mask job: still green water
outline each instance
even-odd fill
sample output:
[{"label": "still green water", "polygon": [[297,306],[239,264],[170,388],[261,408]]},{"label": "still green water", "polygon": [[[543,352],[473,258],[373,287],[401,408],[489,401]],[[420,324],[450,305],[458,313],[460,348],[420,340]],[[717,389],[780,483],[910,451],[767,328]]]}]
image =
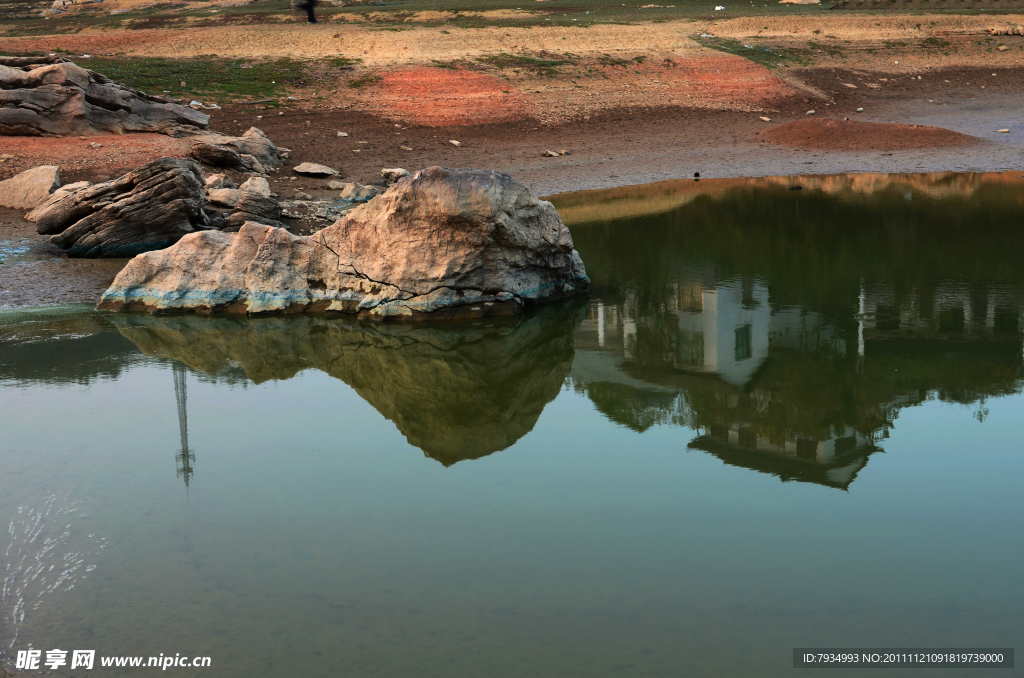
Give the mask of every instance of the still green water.
[{"label": "still green water", "polygon": [[[1024,183],[1019,175],[943,175],[678,183],[555,197],[593,281],[590,297],[544,308],[510,323],[409,327],[312,318],[222,319],[101,314],[77,308],[0,313],[0,544],[4,581],[0,637],[9,667],[20,649],[94,649],[98,656],[209,655],[211,668],[169,668],[167,672],[205,676],[789,676],[794,646],[1019,647],[1024,636],[1024,589],[1021,584],[1024,452]],[[153,674],[157,669],[103,669],[97,675]],[[928,676],[920,670],[876,671],[871,675]],[[958,668],[942,676],[990,675]],[[92,675],[64,666],[53,674]]]}]

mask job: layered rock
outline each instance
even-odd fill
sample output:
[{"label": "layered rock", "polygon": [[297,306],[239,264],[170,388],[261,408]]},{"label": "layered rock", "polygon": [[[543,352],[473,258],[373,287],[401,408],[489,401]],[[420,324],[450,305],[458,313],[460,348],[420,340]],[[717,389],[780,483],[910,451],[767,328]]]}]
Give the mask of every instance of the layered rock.
[{"label": "layered rock", "polygon": [[197,160],[212,167],[223,167],[244,172],[255,172],[266,175],[267,169],[282,166],[282,152],[259,128],[251,127],[240,137],[233,137],[217,134],[199,134],[192,139],[191,156]]},{"label": "layered rock", "polygon": [[312,236],[300,237],[281,229],[249,222],[235,235],[209,231],[186,236],[174,247],[137,256],[118,276],[102,298],[98,307],[113,310],[141,308],[154,312],[219,312],[255,314],[309,312],[358,314],[365,317],[407,319],[512,315],[531,305],[583,293],[590,283],[569,233],[553,206],[532,196],[526,187],[502,173],[432,167],[400,180],[383,195],[354,209],[346,217]]},{"label": "layered rock", "polygon": [[171,245],[182,237],[208,225],[209,221],[203,210],[206,201],[203,172],[194,161],[185,159],[161,158],[114,180],[85,187],[56,199],[33,213],[39,234],[52,236],[51,241],[73,257],[126,257]]},{"label": "layered rock", "polygon": [[18,209],[30,209],[38,207],[47,201],[60,185],[59,167],[45,165],[32,168],[0,182],[0,206]]},{"label": "layered rock", "polygon": [[127,132],[157,132],[175,136],[200,132],[208,127],[210,117],[166,98],[148,95],[69,62],[0,66],[0,135],[25,135],[30,136],[119,134]]},{"label": "layered rock", "polygon": [[344,382],[397,427],[410,443],[445,466],[506,449],[532,430],[545,406],[557,396],[571,370],[574,355],[573,338],[587,305],[570,301],[550,305],[515,320],[467,326],[383,324],[309,317],[256,319],[169,317],[129,314],[109,318],[116,328],[146,354],[178,360],[216,379],[235,379],[241,370],[254,383],[291,378],[304,369],[316,369]]}]

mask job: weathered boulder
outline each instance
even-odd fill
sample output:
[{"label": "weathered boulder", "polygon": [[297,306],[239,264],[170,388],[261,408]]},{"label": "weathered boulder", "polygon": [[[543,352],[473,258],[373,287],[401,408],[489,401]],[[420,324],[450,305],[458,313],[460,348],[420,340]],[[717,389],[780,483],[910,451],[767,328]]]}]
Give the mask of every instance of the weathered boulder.
[{"label": "weathered boulder", "polygon": [[413,319],[513,315],[530,305],[583,293],[590,284],[570,234],[551,204],[535,198],[524,185],[501,173],[433,167],[400,181],[382,196],[351,211],[346,217],[312,236],[300,237],[281,229],[247,222],[236,235],[210,231],[187,236],[168,250],[140,255],[127,265],[101,299],[99,307],[114,310],[141,308],[152,311],[260,313],[293,312],[348,313],[376,319]]},{"label": "weathered boulder", "polygon": [[[212,167],[226,167],[246,172],[257,171],[262,174],[266,174],[266,168],[276,168],[282,165],[282,152],[259,128],[251,127],[240,137],[232,137],[213,133],[196,135],[192,140],[191,156]],[[256,169],[256,165],[261,165],[262,171]],[[254,164],[253,159],[258,162]]]},{"label": "weathered boulder", "polygon": [[292,378],[302,370],[316,369],[347,384],[396,426],[409,442],[445,466],[504,450],[532,430],[545,407],[558,395],[573,364],[573,337],[586,311],[586,303],[569,301],[549,305],[516,319],[474,323],[470,326],[383,324],[309,317],[245,319],[127,314],[110,317],[113,326],[148,355],[179,360],[214,379],[238,379],[239,370],[255,383]]},{"label": "weathered boulder", "polygon": [[0,65],[0,135],[24,135],[28,136],[118,134],[129,132],[157,132],[176,136],[200,132],[208,127],[209,117],[167,98],[148,95],[69,62],[14,66]]},{"label": "weathered boulder", "polygon": [[18,209],[30,209],[35,208],[46,202],[60,185],[59,167],[55,166],[44,165],[29,169],[4,181],[0,181],[0,206]]},{"label": "weathered boulder", "polygon": [[308,162],[305,162],[293,168],[293,171],[299,174],[317,177],[330,176],[339,176],[340,174],[337,170],[320,164]]},{"label": "weathered boulder", "polygon": [[52,236],[51,241],[73,257],[125,257],[169,246],[185,235],[208,226],[208,219],[203,211],[206,199],[201,168],[193,161],[165,157],[151,162],[141,168],[114,180],[90,186],[73,192],[36,213],[37,232]]}]

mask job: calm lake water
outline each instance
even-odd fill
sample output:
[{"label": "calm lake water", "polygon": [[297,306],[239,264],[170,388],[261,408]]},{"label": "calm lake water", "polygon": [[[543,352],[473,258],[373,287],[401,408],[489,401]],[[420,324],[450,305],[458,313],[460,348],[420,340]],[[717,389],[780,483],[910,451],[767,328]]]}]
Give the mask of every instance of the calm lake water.
[{"label": "calm lake water", "polygon": [[[544,308],[513,323],[410,327],[312,318],[222,319],[101,314],[79,308],[0,312],[0,544],[4,581],[0,635],[7,660],[23,649],[94,649],[98,656],[209,655],[211,668],[167,670],[197,676],[789,676],[795,646],[1021,647],[1024,636],[1024,589],[1021,584],[1024,459],[1024,180],[1021,175],[947,175],[680,182],[555,197],[593,281],[590,297]],[[99,669],[97,675],[151,675],[156,669]],[[979,670],[943,670],[942,676],[991,675]],[[918,676],[925,672],[877,670],[870,675]]]}]

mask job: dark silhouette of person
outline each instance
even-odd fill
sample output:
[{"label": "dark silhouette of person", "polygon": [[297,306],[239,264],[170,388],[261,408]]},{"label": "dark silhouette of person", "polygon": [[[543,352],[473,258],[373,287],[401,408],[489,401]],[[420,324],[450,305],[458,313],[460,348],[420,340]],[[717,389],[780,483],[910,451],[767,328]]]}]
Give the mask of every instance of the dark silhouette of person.
[{"label": "dark silhouette of person", "polygon": [[302,3],[297,5],[297,9],[301,9],[306,11],[308,16],[308,23],[314,24],[318,22],[314,13],[315,6],[318,4],[318,0],[304,0]]}]

